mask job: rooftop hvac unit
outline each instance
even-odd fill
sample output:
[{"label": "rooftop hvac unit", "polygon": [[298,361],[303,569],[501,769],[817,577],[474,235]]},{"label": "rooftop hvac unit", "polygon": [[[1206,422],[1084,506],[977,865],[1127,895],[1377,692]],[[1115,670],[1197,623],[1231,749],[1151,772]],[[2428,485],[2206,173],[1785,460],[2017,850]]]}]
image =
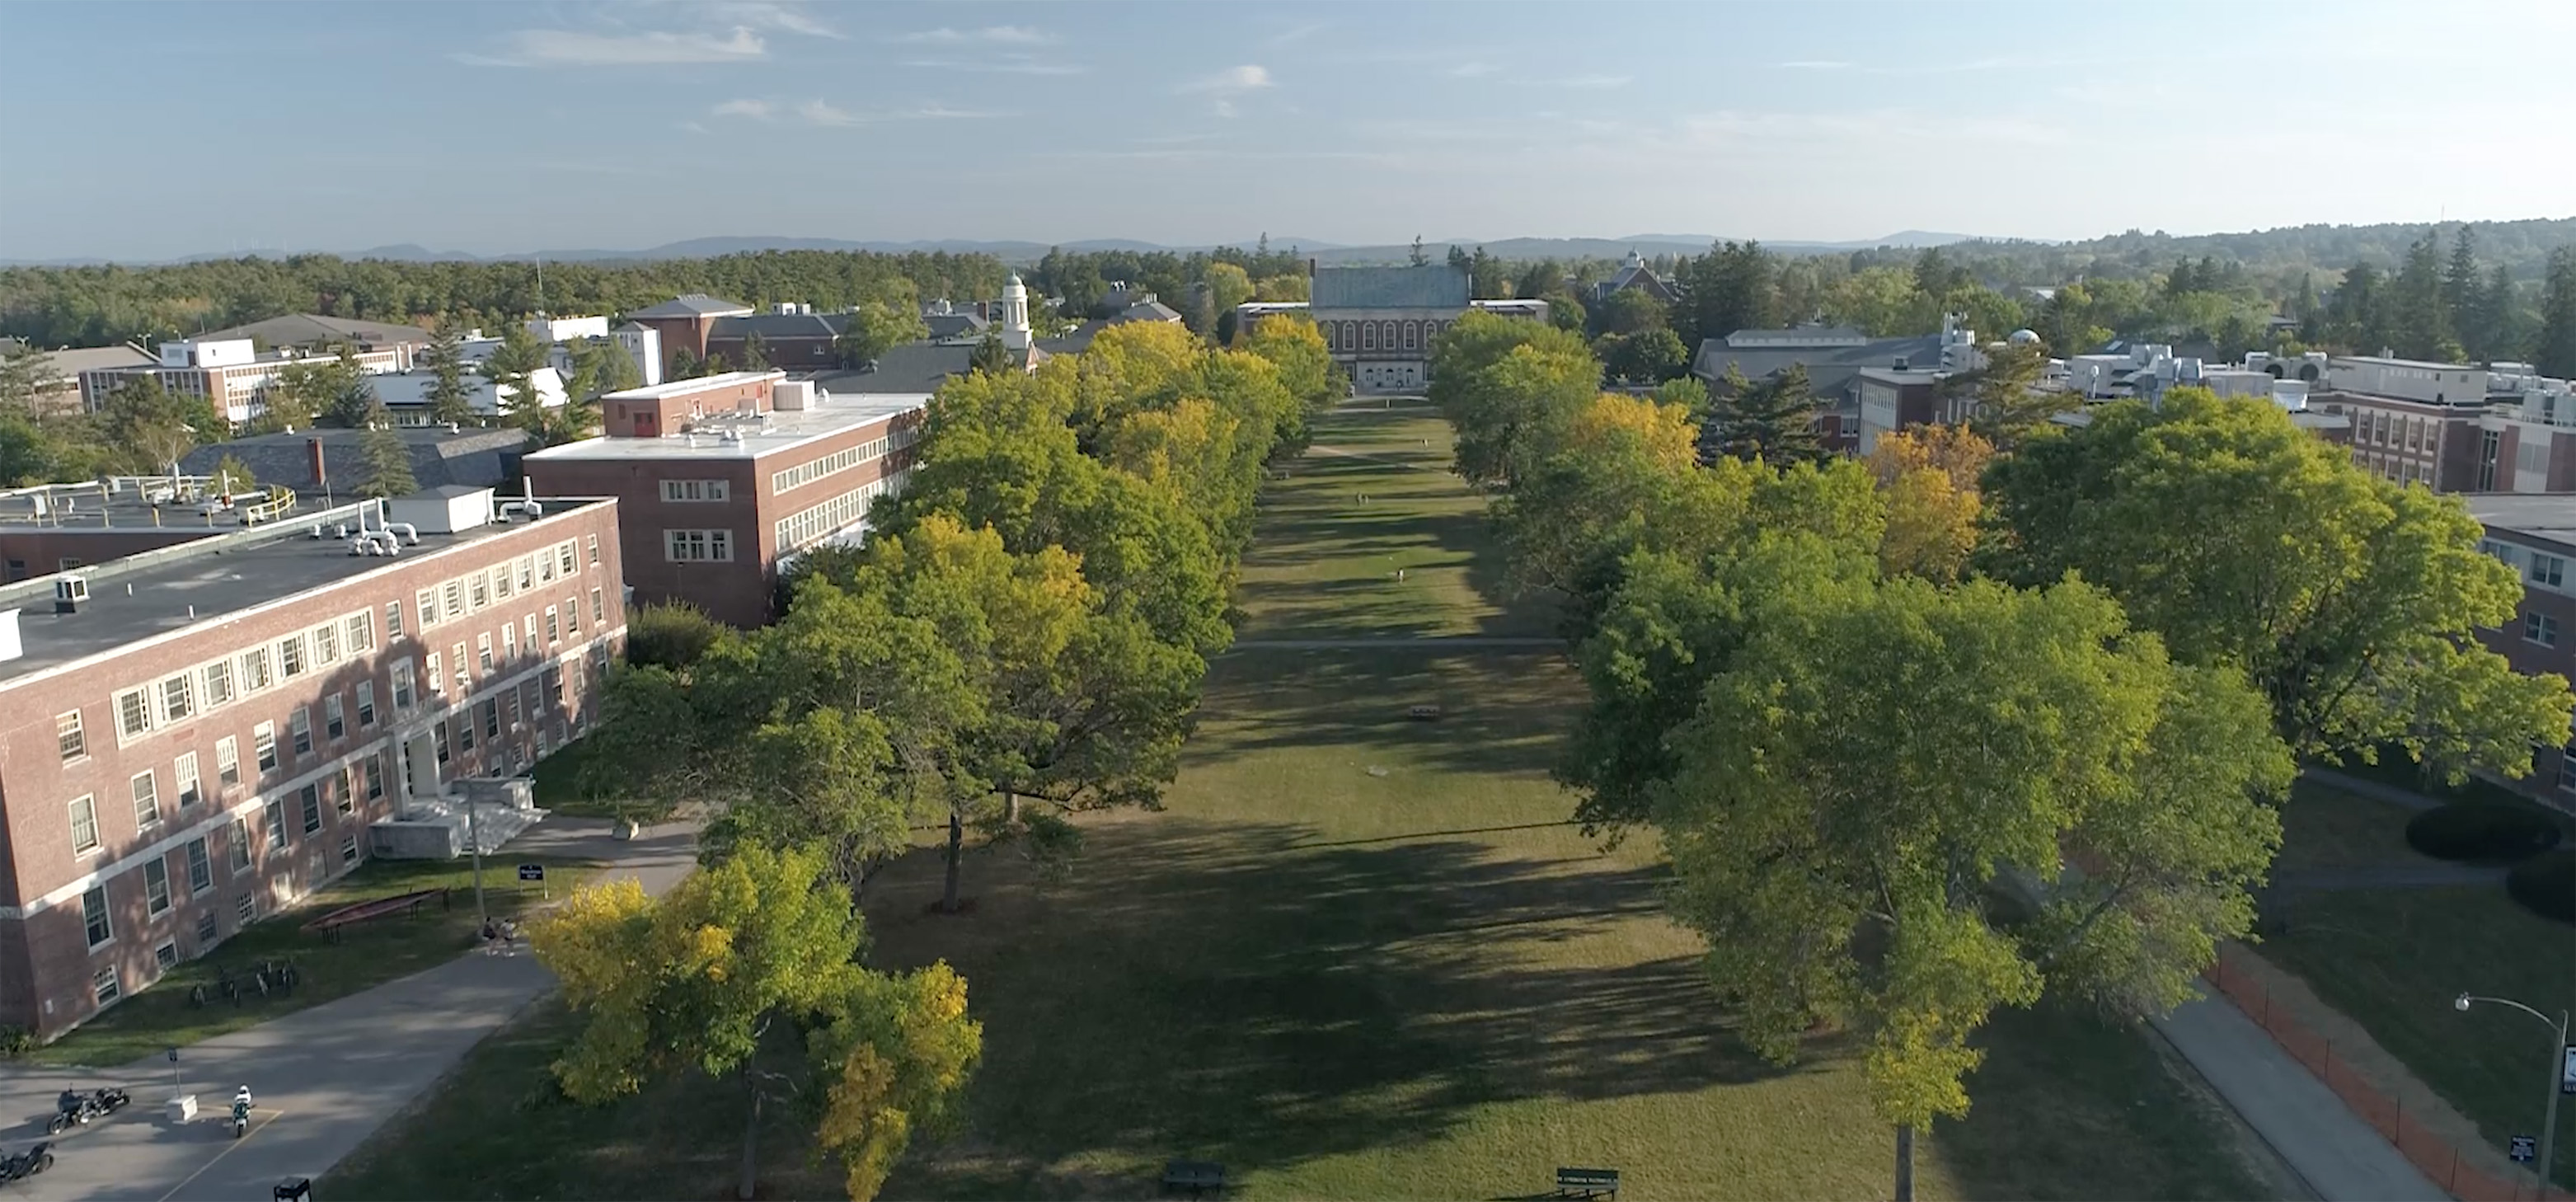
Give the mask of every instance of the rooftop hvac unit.
[{"label": "rooftop hvac unit", "polygon": [[89,582],[85,576],[75,575],[65,575],[56,581],[54,609],[57,614],[76,613],[90,598]]}]

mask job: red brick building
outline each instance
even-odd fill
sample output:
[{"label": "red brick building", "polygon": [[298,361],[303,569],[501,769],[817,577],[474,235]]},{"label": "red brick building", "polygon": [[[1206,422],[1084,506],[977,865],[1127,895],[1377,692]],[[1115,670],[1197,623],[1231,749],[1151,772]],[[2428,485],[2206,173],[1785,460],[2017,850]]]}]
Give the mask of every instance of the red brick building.
[{"label": "red brick building", "polygon": [[[2480,548],[2516,569],[2524,580],[2524,594],[2513,619],[2497,629],[2480,631],[2480,640],[2524,673],[2555,673],[2576,681],[2576,495],[2476,494],[2464,498],[2470,511],[2486,529]],[[2561,809],[2576,808],[2576,731],[2560,745],[2535,749],[2532,774],[2510,786]]]},{"label": "red brick building", "polygon": [[729,624],[750,628],[771,620],[778,565],[806,548],[860,535],[868,506],[876,497],[899,489],[906,477],[927,394],[831,395],[807,381],[788,382],[774,372],[739,372],[613,394],[603,399],[605,436],[530,453],[523,461],[530,489],[539,494],[616,497],[627,559],[623,571],[639,602],[686,601]]},{"label": "red brick building", "polygon": [[[517,773],[587,728],[595,688],[625,625],[616,504],[596,498],[496,505],[491,490],[462,489],[338,508],[0,586],[0,1008],[0,1021],[51,1038],[363,861],[375,850],[370,828],[466,777]],[[340,528],[383,530],[388,514],[415,529],[375,538],[372,555],[338,536]]]},{"label": "red brick building", "polygon": [[691,294],[625,315],[625,320],[656,331],[659,336],[663,371],[667,377],[672,371],[678,354],[684,348],[696,359],[703,360],[708,355],[710,338],[719,319],[749,316],[753,311],[749,306],[700,294]]}]

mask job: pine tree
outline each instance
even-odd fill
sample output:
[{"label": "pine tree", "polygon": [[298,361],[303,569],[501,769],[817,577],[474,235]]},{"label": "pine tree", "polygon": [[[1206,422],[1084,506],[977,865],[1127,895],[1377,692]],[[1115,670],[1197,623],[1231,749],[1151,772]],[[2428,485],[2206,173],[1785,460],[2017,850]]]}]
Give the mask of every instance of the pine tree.
[{"label": "pine tree", "polygon": [[2448,361],[2461,357],[2445,300],[2438,230],[2431,230],[2409,246],[2393,286],[2393,315],[2399,355],[2420,360]]},{"label": "pine tree", "polygon": [[1747,380],[1730,365],[1712,408],[1711,438],[1718,453],[1742,460],[1758,460],[1777,469],[1824,457],[1815,430],[1817,403],[1804,365],[1795,365],[1758,383]]},{"label": "pine tree", "polygon": [[429,419],[436,424],[473,424],[478,419],[472,404],[474,389],[466,383],[461,337],[451,323],[442,321],[431,342],[419,356],[419,364],[430,371],[433,379],[423,395],[427,402]]},{"label": "pine tree", "polygon": [[2544,282],[2540,327],[2534,346],[2533,362],[2544,375],[2576,378],[2576,248],[2561,247],[2550,252]]},{"label": "pine tree", "polygon": [[970,371],[978,373],[1008,373],[1015,365],[1013,356],[997,334],[988,330],[970,355]]},{"label": "pine tree", "polygon": [[30,342],[24,342],[0,359],[0,407],[33,413],[37,400],[57,375],[50,355]]},{"label": "pine tree", "polygon": [[546,407],[535,380],[535,373],[547,366],[547,352],[523,326],[515,325],[505,330],[501,344],[483,364],[483,373],[495,386],[495,403],[501,408],[510,423],[534,435],[542,436],[547,418]]},{"label": "pine tree", "polygon": [[361,436],[359,446],[367,475],[357,490],[361,496],[381,498],[403,496],[419,491],[408,450],[400,435],[394,432],[391,414],[379,403],[366,416],[367,429]]}]

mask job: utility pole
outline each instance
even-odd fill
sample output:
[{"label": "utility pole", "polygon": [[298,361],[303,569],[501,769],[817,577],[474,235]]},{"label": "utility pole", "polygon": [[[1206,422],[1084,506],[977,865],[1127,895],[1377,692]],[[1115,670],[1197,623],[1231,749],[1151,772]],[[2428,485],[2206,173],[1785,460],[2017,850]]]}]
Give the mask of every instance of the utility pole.
[{"label": "utility pole", "polygon": [[2511,999],[2462,993],[2454,1000],[2455,1009],[2466,1012],[2476,1003],[2500,1004],[2528,1013],[2550,1027],[2554,1036],[2550,1049],[2549,1086],[2537,1151],[2535,1199],[2546,1200],[2552,1163],[2558,1101],[2564,1088],[2567,1060],[2568,1012],[2563,1009],[2555,1019],[2532,1007]]},{"label": "utility pole", "polygon": [[479,830],[479,804],[469,793],[465,800],[469,816],[469,837],[472,847],[473,880],[478,914],[478,930],[488,932],[490,928],[490,917],[486,903],[482,871],[482,854]]}]

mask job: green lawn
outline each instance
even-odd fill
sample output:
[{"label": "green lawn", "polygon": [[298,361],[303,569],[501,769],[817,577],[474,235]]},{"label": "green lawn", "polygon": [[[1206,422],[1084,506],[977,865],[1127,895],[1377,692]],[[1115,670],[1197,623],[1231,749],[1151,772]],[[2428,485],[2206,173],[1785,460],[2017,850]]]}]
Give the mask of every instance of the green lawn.
[{"label": "green lawn", "polygon": [[[436,966],[472,948],[478,935],[470,860],[431,861],[370,860],[294,907],[240,931],[204,957],[175,967],[154,984],[28,1057],[38,1063],[112,1066],[250,1026]],[[540,900],[541,887],[559,898],[587,872],[588,865],[519,856],[505,861],[486,859],[485,897],[494,914],[511,915]],[[219,967],[240,975],[265,960],[291,960],[300,970],[300,983],[293,993],[247,998],[236,1008],[217,998],[202,1008],[188,1005],[189,987],[203,982],[213,995]],[[301,925],[330,910],[352,903],[440,887],[451,888],[451,904],[345,927],[337,940],[300,931]],[[512,868],[520,862],[548,862],[550,881],[544,886],[518,883]]]},{"label": "green lawn", "polygon": [[2404,827],[2417,811],[2402,806],[2302,779],[2294,785],[2291,798],[2282,811],[2283,845],[2274,863],[2275,871],[2400,865],[2428,865],[2440,863],[2413,851],[2404,841]]},{"label": "green lawn", "polygon": [[[925,852],[895,864],[870,885],[867,907],[877,962],[901,967],[944,957],[966,973],[987,1046],[959,1137],[915,1150],[886,1187],[889,1198],[1150,1197],[1161,1161],[1181,1156],[1223,1161],[1247,1198],[1520,1197],[1547,1193],[1556,1165],[1612,1164],[1631,1197],[1877,1197],[1888,1191],[1892,1136],[1870,1116],[1852,1049],[1829,1041],[1789,1068],[1748,1055],[1698,967],[1696,939],[1663,918],[1651,838],[1606,850],[1565,822],[1572,802],[1546,775],[1582,686],[1557,654],[1422,646],[1324,652],[1247,649],[1220,659],[1166,810],[1089,818],[1086,850],[1067,879],[1046,881],[1008,849],[967,860],[967,915],[934,915],[941,865]],[[2147,1036],[2053,1007],[1997,1019],[1968,1120],[1939,1125],[1920,1155],[1923,1197],[2270,1197],[2241,1165],[2232,1129],[2168,1069]],[[740,1100],[731,1087],[680,1079],[615,1108],[582,1110],[553,1099],[543,1068],[571,1026],[546,1007],[473,1054],[451,1085],[326,1182],[334,1198],[719,1197],[733,1169]],[[1531,632],[1545,627],[1496,597],[1473,499],[1445,475],[1310,457],[1274,489],[1245,583],[1253,637],[1322,637],[1353,632]],[[811,1140],[791,1118],[772,1116],[763,1196],[829,1195],[838,1176],[803,1159]],[[1328,420],[1316,443],[1379,454],[1446,433],[1414,414]],[[1419,594],[1375,595],[1355,586],[1392,547],[1437,557]],[[1330,497],[1364,492],[1406,509],[1331,521]],[[1439,721],[1407,720],[1420,701],[1443,706]],[[491,1138],[492,1115],[507,1110],[510,1138]]]}]

